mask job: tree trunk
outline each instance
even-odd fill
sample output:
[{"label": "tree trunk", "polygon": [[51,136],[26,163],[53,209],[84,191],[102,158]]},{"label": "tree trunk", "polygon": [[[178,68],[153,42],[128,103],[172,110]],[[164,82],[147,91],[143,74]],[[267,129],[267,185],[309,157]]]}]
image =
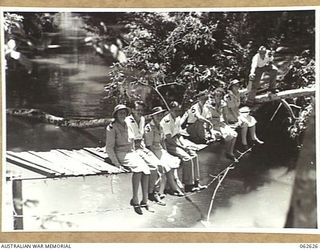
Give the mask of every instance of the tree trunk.
[{"label": "tree trunk", "polygon": [[278,100],[289,98],[301,97],[304,96],[304,97],[313,96],[315,95],[315,88],[313,87],[311,88],[304,88],[288,90],[282,91],[278,93],[274,94],[267,94],[259,95],[255,97],[255,101],[258,103],[263,103]]}]

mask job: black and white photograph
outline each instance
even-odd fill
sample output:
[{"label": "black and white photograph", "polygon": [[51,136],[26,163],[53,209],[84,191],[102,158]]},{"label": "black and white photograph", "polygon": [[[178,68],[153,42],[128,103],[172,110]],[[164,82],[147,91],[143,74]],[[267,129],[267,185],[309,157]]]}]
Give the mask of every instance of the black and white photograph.
[{"label": "black and white photograph", "polygon": [[245,232],[318,233],[316,149],[316,108],[319,87],[316,83],[316,58],[318,46],[316,42],[316,8],[287,8],[170,9],[123,9],[1,8],[2,128],[2,232],[81,232],[138,231]]}]

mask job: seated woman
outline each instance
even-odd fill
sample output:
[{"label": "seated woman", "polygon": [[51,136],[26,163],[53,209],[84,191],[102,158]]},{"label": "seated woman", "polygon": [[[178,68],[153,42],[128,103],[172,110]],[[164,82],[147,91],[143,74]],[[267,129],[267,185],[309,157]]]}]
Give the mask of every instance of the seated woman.
[{"label": "seated woman", "polygon": [[179,103],[173,100],[169,105],[171,111],[161,120],[160,125],[163,131],[165,138],[166,147],[169,153],[180,158],[182,162],[183,179],[184,187],[185,192],[196,192],[207,187],[200,184],[200,171],[198,157],[197,153],[193,150],[192,143],[191,145],[187,143],[188,141],[183,139],[181,132],[181,119],[180,115],[181,107]]},{"label": "seated woman", "polygon": [[224,89],[220,88],[218,88],[214,90],[205,107],[207,110],[206,118],[211,121],[214,130],[219,132],[222,138],[225,140],[226,144],[226,157],[236,162],[239,161],[235,158],[234,153],[234,148],[237,137],[237,132],[223,121],[223,117],[222,115],[224,107],[227,105],[223,99],[224,93],[225,95]]},{"label": "seated woman", "polygon": [[251,87],[243,89],[239,89],[240,87],[240,81],[236,79],[231,81],[228,87],[228,92],[225,96],[224,101],[225,99],[226,105],[223,111],[224,119],[227,124],[233,127],[241,126],[241,134],[242,150],[248,150],[247,133],[249,129],[250,136],[253,143],[262,144],[265,142],[259,140],[256,134],[256,126],[255,128],[256,121],[254,117],[250,116],[247,112],[249,108],[247,107],[244,109],[247,115],[241,115],[240,110],[241,98],[245,98],[247,94]]},{"label": "seated woman", "polygon": [[180,159],[170,154],[166,151],[166,147],[164,141],[164,135],[160,125],[161,120],[165,111],[162,107],[156,107],[152,109],[152,114],[149,114],[152,118],[151,122],[146,125],[144,137],[146,146],[149,149],[159,158],[161,162],[164,167],[165,173],[166,178],[162,177],[163,182],[159,186],[159,192],[161,195],[165,188],[167,182],[170,189],[166,190],[171,194],[178,196],[184,196],[184,194],[179,188],[175,180],[174,169],[179,168],[180,164]]},{"label": "seated woman", "polygon": [[191,106],[191,107],[187,112],[187,130],[186,130],[190,136],[189,139],[194,142],[197,143],[207,143],[211,142],[215,140],[215,138],[214,134],[209,133],[211,132],[212,125],[210,121],[211,120],[206,119],[205,114],[205,106],[206,102],[208,99],[208,90],[203,90],[205,91],[200,91],[195,97],[197,98],[197,102]]},{"label": "seated woman", "polygon": [[[134,141],[131,139],[129,139],[128,132],[128,128],[126,124],[125,119],[129,113],[128,109],[125,105],[119,104],[114,109],[113,113],[114,121],[107,126],[106,133],[106,151],[110,159],[114,165],[120,168],[124,166],[128,168],[133,172],[132,177],[132,198],[130,201],[130,205],[132,205],[135,212],[141,215],[143,214],[141,207],[145,207],[148,211],[149,208],[147,204],[148,198],[148,186],[150,171],[148,164],[144,161],[134,149]],[[139,203],[138,193],[139,189],[140,182],[141,182],[142,192],[142,201]]]}]

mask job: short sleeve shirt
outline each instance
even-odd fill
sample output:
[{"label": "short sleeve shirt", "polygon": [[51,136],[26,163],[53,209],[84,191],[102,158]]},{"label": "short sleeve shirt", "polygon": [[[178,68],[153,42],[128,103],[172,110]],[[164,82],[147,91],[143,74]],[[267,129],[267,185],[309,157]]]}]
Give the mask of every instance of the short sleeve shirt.
[{"label": "short sleeve shirt", "polygon": [[141,140],[143,139],[145,123],[145,118],[143,117],[141,117],[139,124],[136,121],[131,114],[130,116],[126,117],[126,119],[125,120],[128,127],[129,138],[136,140]]},{"label": "short sleeve shirt", "polygon": [[161,120],[160,125],[162,129],[165,136],[169,134],[173,137],[181,132],[181,120],[180,116],[173,118],[171,114],[169,113]]},{"label": "short sleeve shirt", "polygon": [[202,115],[200,116],[204,116],[204,107],[198,102],[196,103],[192,106],[191,107],[188,111],[188,118],[187,123],[192,123],[196,122],[197,118],[197,116]]},{"label": "short sleeve shirt", "polygon": [[147,124],[145,128],[145,132],[144,137],[146,146],[148,147],[152,147],[156,149],[161,149],[162,147],[161,143],[163,138],[162,135],[162,128],[155,125],[154,121],[151,121],[151,122]]}]

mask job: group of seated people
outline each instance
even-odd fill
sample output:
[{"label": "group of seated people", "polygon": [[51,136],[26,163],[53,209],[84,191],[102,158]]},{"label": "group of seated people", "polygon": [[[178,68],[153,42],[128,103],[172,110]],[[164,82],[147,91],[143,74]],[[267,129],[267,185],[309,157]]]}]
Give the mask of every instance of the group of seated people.
[{"label": "group of seated people", "polygon": [[[149,115],[151,119],[147,124],[143,115],[145,107],[144,102],[136,101],[128,107],[122,104],[117,105],[113,112],[114,121],[107,126],[106,133],[106,151],[112,163],[117,167],[129,169],[132,173],[132,197],[130,203],[136,213],[142,215],[144,209],[150,212],[154,211],[148,204],[148,200],[153,201],[162,206],[166,205],[163,199],[166,193],[178,196],[184,196],[186,192],[195,192],[207,188],[200,181],[200,173],[196,142],[209,142],[219,139],[224,139],[226,143],[226,158],[236,162],[237,160],[233,152],[237,136],[236,127],[241,127],[241,139],[244,150],[248,147],[247,138],[247,130],[249,132],[252,142],[260,144],[264,143],[257,138],[255,130],[256,120],[249,114],[250,110],[246,107],[240,108],[240,99],[245,90],[239,90],[240,84],[239,80],[233,80],[228,87],[227,93],[221,88],[217,88],[212,91],[205,90],[198,93],[196,103],[182,115],[179,102],[173,101],[169,104],[170,111],[165,110],[161,107],[154,107]],[[182,136],[182,124],[186,124],[186,130],[189,135],[189,140]],[[182,171],[182,184],[179,179],[178,172],[179,167]],[[142,197],[140,202],[138,195],[141,183]]]}]

